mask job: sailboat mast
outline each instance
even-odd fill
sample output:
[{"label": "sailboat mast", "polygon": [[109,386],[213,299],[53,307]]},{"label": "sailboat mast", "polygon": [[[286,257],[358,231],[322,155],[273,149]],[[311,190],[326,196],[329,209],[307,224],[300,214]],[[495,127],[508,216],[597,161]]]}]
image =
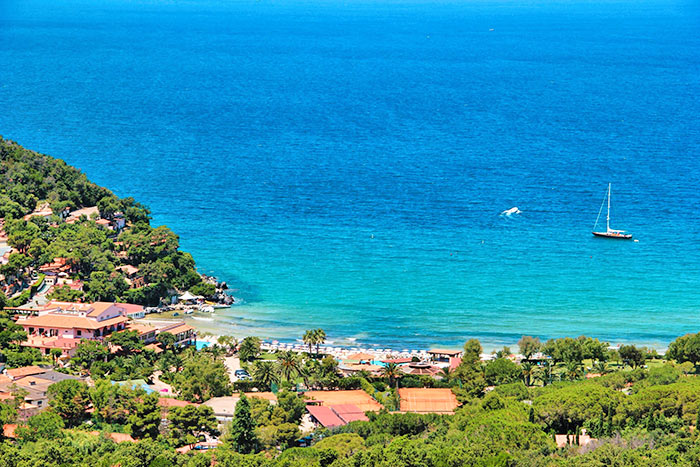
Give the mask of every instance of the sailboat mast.
[{"label": "sailboat mast", "polygon": [[611,187],[611,183],[609,183],[608,196],[607,216],[607,230],[609,233],[610,229],[609,223],[610,219],[610,203]]}]

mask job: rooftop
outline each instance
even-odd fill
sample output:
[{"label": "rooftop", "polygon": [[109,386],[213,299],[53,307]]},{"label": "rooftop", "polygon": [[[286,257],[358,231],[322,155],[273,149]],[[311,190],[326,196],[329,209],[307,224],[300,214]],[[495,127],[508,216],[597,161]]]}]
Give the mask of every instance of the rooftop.
[{"label": "rooftop", "polygon": [[332,428],[342,426],[346,424],[330,407],[320,406],[306,406],[308,411],[323,427],[328,428]]},{"label": "rooftop", "polygon": [[432,349],[428,351],[428,353],[434,355],[442,355],[455,356],[461,354],[462,352],[461,350],[447,349]]},{"label": "rooftop", "polygon": [[14,380],[22,377],[30,375],[34,375],[45,372],[47,370],[37,366],[27,366],[13,369],[8,369],[6,372],[9,377]]},{"label": "rooftop", "polygon": [[120,316],[100,321],[86,317],[65,315],[60,313],[47,313],[47,314],[20,319],[16,320],[18,325],[40,328],[73,328],[93,330],[99,329],[127,322],[129,320],[124,316]]}]

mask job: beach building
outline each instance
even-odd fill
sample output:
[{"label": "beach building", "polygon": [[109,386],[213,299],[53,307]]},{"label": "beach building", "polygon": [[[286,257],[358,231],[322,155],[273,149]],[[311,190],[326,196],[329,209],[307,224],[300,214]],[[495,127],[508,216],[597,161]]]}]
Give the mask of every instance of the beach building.
[{"label": "beach building", "polygon": [[127,330],[137,331],[142,342],[147,345],[151,345],[155,343],[159,334],[166,332],[172,334],[175,338],[175,346],[180,347],[191,346],[196,345],[196,330],[191,326],[182,321],[176,321],[172,322],[166,321],[153,322],[149,321],[140,321],[138,322],[131,322],[127,324]]},{"label": "beach building", "polygon": [[400,367],[401,371],[407,375],[436,377],[441,372],[441,368],[426,362],[410,362]]},{"label": "beach building", "polygon": [[449,364],[451,358],[461,358],[462,354],[462,350],[438,349],[432,349],[427,352],[433,362],[445,363]]},{"label": "beach building", "polygon": [[453,414],[459,403],[451,389],[447,388],[400,388],[398,391],[400,399],[400,412],[428,413],[447,414]]}]

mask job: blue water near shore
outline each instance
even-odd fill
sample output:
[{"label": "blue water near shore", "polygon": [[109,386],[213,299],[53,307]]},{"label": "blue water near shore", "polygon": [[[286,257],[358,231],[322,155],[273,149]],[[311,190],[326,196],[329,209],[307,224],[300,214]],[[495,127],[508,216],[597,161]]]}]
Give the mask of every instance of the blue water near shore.
[{"label": "blue water near shore", "polygon": [[[227,280],[244,303],[213,316],[221,332],[292,338],[311,326],[325,328],[333,341],[399,348],[458,345],[475,336],[491,347],[515,342],[523,333],[546,337],[587,334],[615,342],[631,341],[663,346],[679,334],[700,331],[700,6],[692,0],[602,1],[532,0],[523,2],[484,0],[432,2],[402,1],[257,1],[1,0],[0,9],[0,134],[84,169],[92,180],[150,205],[155,223],[168,225],[180,235],[182,247],[194,255],[201,270]],[[590,233],[608,182],[613,184],[613,227],[631,230],[639,243],[594,239]],[[523,213],[505,218],[498,213],[517,205]]]}]

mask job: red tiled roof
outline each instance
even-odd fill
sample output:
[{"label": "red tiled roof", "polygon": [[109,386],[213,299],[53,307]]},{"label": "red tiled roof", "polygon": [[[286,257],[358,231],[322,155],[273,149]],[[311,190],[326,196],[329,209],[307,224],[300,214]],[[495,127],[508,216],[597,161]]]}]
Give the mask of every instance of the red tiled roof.
[{"label": "red tiled roof", "polygon": [[398,358],[394,359],[389,359],[381,360],[382,363],[388,363],[403,364],[412,362],[412,358]]},{"label": "red tiled roof", "polygon": [[84,329],[95,330],[127,322],[129,320],[124,316],[119,316],[101,321],[86,317],[72,316],[55,313],[47,313],[47,314],[18,320],[17,324],[25,326],[48,328],[59,328]]},{"label": "red tiled roof", "polygon": [[165,408],[172,407],[182,407],[190,405],[198,405],[191,402],[179,400],[171,398],[158,398],[158,405]]},{"label": "red tiled roof", "polygon": [[157,344],[149,344],[145,346],[144,347],[144,348],[150,350],[156,354],[159,354],[163,352],[163,349]]},{"label": "red tiled roof", "polygon": [[3,427],[3,436],[7,438],[15,438],[15,431],[19,425],[15,424],[5,424]]},{"label": "red tiled roof", "polygon": [[185,332],[189,331],[194,330],[194,328],[184,323],[170,329],[164,329],[160,332],[167,332],[172,334],[175,335]]},{"label": "red tiled roof", "polygon": [[306,407],[309,412],[320,424],[326,428],[331,428],[345,425],[346,423],[334,412],[329,407],[319,406],[308,406]]},{"label": "red tiled roof", "polygon": [[369,421],[368,417],[365,414],[360,408],[353,404],[341,404],[339,405],[334,405],[330,407],[344,422],[348,423],[352,421]]},{"label": "red tiled roof", "polygon": [[28,366],[12,369],[8,369],[6,373],[10,378],[15,379],[25,376],[32,375],[40,374],[48,371],[37,366]]}]

